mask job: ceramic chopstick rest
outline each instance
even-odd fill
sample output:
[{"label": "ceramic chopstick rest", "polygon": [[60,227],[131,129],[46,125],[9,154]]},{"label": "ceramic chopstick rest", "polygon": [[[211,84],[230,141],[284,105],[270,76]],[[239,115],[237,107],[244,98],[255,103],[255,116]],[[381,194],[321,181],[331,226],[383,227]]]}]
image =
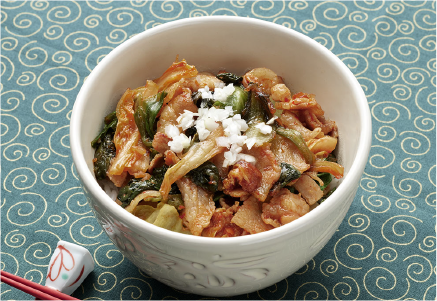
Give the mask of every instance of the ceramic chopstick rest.
[{"label": "ceramic chopstick rest", "polygon": [[83,281],[94,269],[94,261],[89,251],[85,248],[78,245],[61,240],[58,243],[49,263],[45,286],[47,286],[66,294],[71,295],[80,285]]}]

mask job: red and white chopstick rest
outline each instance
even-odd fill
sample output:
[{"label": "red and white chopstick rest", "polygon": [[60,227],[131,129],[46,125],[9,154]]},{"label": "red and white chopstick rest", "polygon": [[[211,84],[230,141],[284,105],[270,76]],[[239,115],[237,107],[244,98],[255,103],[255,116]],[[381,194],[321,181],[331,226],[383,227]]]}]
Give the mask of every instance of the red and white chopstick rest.
[{"label": "red and white chopstick rest", "polygon": [[75,244],[64,241],[59,241],[50,261],[45,286],[6,272],[1,270],[1,281],[9,285],[25,292],[35,297],[40,300],[80,300],[70,296],[79,286],[88,275],[94,268],[94,262],[92,257],[88,250]]},{"label": "red and white chopstick rest", "polygon": [[85,248],[78,245],[61,240],[58,242],[57,247],[52,255],[48,268],[45,286],[52,288],[70,296],[80,285],[83,281],[94,269],[94,261],[89,251]]}]

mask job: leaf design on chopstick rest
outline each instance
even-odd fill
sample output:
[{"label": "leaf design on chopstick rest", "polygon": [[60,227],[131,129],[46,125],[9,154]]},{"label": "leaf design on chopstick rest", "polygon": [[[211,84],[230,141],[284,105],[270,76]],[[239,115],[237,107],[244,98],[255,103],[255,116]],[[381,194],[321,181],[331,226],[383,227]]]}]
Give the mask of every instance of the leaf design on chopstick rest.
[{"label": "leaf design on chopstick rest", "polygon": [[68,286],[70,287],[72,286],[80,280],[83,275],[85,267],[85,266],[84,264],[81,270],[79,275],[75,281],[71,284]]},{"label": "leaf design on chopstick rest", "polygon": [[[58,278],[61,273],[62,268],[63,268],[67,271],[69,271],[74,268],[75,264],[75,261],[73,256],[71,252],[67,250],[64,246],[60,245],[59,245],[55,251],[59,252],[54,258],[50,265],[47,277],[49,280],[54,281]],[[71,259],[71,267],[69,268],[65,265],[69,263],[67,258],[64,261],[64,253],[66,257],[68,255]],[[59,263],[59,269],[54,271],[55,265],[56,267]],[[57,272],[56,277],[53,277],[53,272]]]}]

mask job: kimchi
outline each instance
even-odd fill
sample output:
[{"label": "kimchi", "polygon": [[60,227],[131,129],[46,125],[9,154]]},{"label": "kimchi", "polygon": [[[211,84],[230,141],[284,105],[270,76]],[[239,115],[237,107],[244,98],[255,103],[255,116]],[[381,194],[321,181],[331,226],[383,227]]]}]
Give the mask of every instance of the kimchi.
[{"label": "kimchi", "polygon": [[149,80],[142,86],[134,89],[128,88],[121,97],[114,112],[105,117],[103,129],[91,144],[95,148],[94,167],[96,178],[103,188],[109,184],[118,191],[115,201],[127,211],[149,223],[172,231],[199,236],[216,237],[230,237],[254,234],[270,230],[292,222],[306,214],[325,200],[334,190],[331,180],[342,178],[345,169],[338,163],[334,154],[338,139],[338,129],[336,123],[328,118],[316,99],[316,95],[300,91],[292,92],[279,75],[267,68],[255,68],[242,75],[221,71],[217,74],[201,72],[184,60],[176,60],[159,78]]}]

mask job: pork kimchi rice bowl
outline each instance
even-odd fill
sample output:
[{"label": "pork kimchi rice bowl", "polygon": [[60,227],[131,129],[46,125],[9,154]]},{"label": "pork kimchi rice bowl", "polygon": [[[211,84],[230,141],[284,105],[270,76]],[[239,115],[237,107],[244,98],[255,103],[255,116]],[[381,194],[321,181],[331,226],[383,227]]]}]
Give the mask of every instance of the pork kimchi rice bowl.
[{"label": "pork kimchi rice bowl", "polygon": [[215,74],[203,72],[185,61],[176,60],[159,78],[147,80],[144,85],[134,89],[128,88],[121,97],[114,111],[104,118],[102,132],[90,143],[95,150],[93,163],[95,176],[101,186],[113,200],[127,211],[149,223],[172,231],[199,236],[214,237],[230,237],[254,234],[270,230],[292,222],[306,214],[325,200],[335,189],[332,180],[343,177],[343,169],[334,155],[339,137],[336,123],[327,117],[311,91],[292,91],[274,71],[263,66],[249,70],[243,74],[233,74],[223,70]]},{"label": "pork kimchi rice bowl", "polygon": [[114,250],[130,261],[143,273],[180,291],[206,296],[234,296],[253,292],[273,285],[302,268],[325,247],[344,219],[356,195],[369,155],[372,134],[371,117],[367,99],[359,82],[342,60],[315,40],[278,24],[252,18],[224,16],[207,16],[172,21],[143,31],[117,46],[97,64],[86,78],[75,101],[70,122],[70,147],[74,166],[71,173],[79,180],[95,218],[80,218],[81,231],[92,229],[94,235],[96,220],[103,230],[94,236],[105,233],[114,245]]}]

